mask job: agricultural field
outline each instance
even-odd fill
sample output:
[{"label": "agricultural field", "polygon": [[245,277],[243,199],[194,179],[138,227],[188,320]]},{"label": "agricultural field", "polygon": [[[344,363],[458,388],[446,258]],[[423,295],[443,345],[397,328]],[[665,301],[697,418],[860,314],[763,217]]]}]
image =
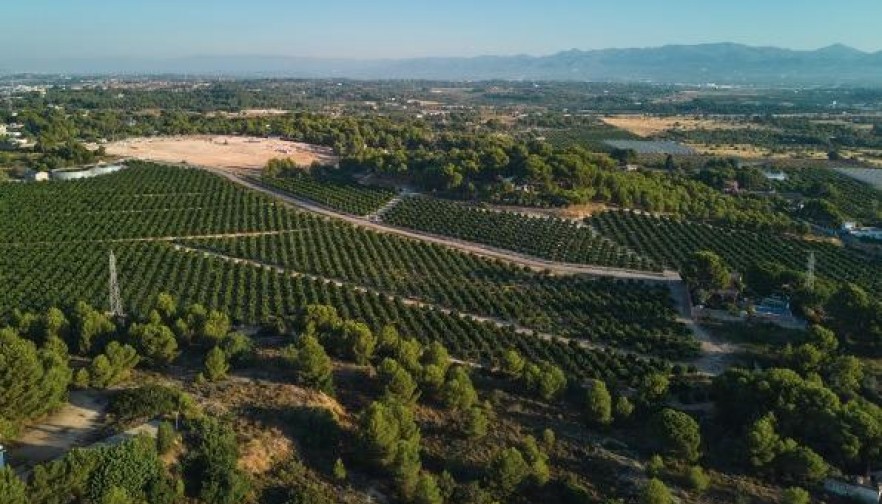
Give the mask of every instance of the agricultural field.
[{"label": "agricultural field", "polygon": [[370,214],[381,208],[395,196],[395,191],[383,188],[362,186],[353,182],[339,182],[327,180],[319,180],[308,175],[301,176],[265,177],[260,178],[261,183],[297,197],[301,197],[342,212],[362,216]]},{"label": "agricultural field", "polygon": [[726,261],[730,267],[743,273],[753,265],[764,263],[776,263],[797,271],[804,271],[810,253],[815,253],[818,275],[840,282],[853,282],[875,293],[882,293],[882,261],[868,259],[861,255],[830,243],[790,238],[771,234],[725,228],[668,217],[660,217],[624,211],[610,211],[588,218],[587,222],[602,235],[658,262],[672,267],[681,268],[691,254],[704,250],[713,251]]},{"label": "agricultural field", "polygon": [[[320,303],[335,306],[344,316],[361,319],[375,326],[398,322],[407,333],[429,340],[440,337],[458,356],[488,361],[504,342],[530,352],[567,360],[571,351],[590,356],[603,352],[579,349],[450,314],[402,304],[402,297],[417,297],[447,309],[520,322],[535,329],[568,335],[560,316],[576,322],[573,337],[673,356],[694,353],[695,343],[674,318],[664,293],[627,286],[556,280],[442,248],[362,230],[286,208],[266,196],[239,188],[217,176],[198,170],[133,163],[130,168],[113,175],[75,182],[2,185],[6,213],[16,207],[18,219],[5,218],[6,228],[0,231],[4,279],[8,285],[0,299],[0,312],[9,315],[15,308],[37,310],[51,305],[67,306],[80,299],[102,306],[106,302],[107,254],[112,248],[119,258],[123,300],[131,311],[143,314],[158,292],[168,290],[187,303],[196,302],[227,311],[239,323],[259,324],[308,304]],[[266,263],[266,267],[202,255],[212,251]],[[587,377],[596,371],[569,363],[568,372]],[[54,212],[45,211],[46,202],[63,202]]]},{"label": "agricultural field", "polygon": [[670,131],[711,130],[723,130],[747,128],[753,127],[747,122],[728,119],[711,119],[685,115],[669,116],[634,115],[615,115],[602,117],[601,120],[606,124],[629,132],[639,137],[648,138],[663,136]]},{"label": "agricultural field", "polygon": [[690,147],[674,141],[628,140],[607,140],[606,144],[616,149],[627,150],[633,150],[638,154],[662,154],[681,155],[686,156],[695,154],[695,151]]},{"label": "agricultural field", "polygon": [[840,173],[870,185],[882,191],[882,169],[864,168],[836,168],[836,171]]},{"label": "agricultural field", "polygon": [[639,351],[676,359],[695,355],[698,346],[685,327],[675,321],[667,287],[652,288],[642,285],[582,278],[558,278],[535,273],[440,247],[401,239],[396,236],[366,233],[347,225],[330,225],[316,220],[292,233],[225,239],[204,239],[181,242],[186,246],[232,257],[253,260],[261,263],[434,304],[460,312],[489,317],[537,330]]},{"label": "agricultural field", "polygon": [[398,226],[485,244],[555,261],[644,270],[659,270],[658,266],[640,256],[597,235],[589,229],[568,220],[531,217],[515,213],[492,211],[442,200],[425,198],[407,198],[383,215],[384,222]]}]

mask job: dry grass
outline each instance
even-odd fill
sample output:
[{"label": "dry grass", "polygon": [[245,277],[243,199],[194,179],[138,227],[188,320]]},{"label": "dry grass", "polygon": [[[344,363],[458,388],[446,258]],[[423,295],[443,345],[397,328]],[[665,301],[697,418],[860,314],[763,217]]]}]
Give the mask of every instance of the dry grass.
[{"label": "dry grass", "polygon": [[242,444],[238,464],[239,468],[250,474],[255,475],[265,474],[271,470],[280,462],[289,458],[294,452],[293,442],[277,428],[252,430],[251,429],[249,439]]},{"label": "dry grass", "polygon": [[736,157],[750,159],[793,159],[797,158],[801,159],[822,160],[827,160],[827,153],[823,151],[810,149],[790,150],[782,152],[773,152],[768,149],[749,144],[731,144],[719,145],[697,144],[691,143],[686,145],[688,145],[701,155],[728,157]]},{"label": "dry grass", "polygon": [[333,165],[337,163],[337,159],[329,148],[287,141],[279,139],[235,136],[218,136],[199,135],[189,136],[145,138],[134,138],[105,145],[108,154],[125,158],[133,158],[166,163],[182,163],[237,171],[252,172],[262,169],[269,160],[276,158],[291,158],[300,166],[308,166],[314,162]]},{"label": "dry grass", "polygon": [[681,131],[688,131],[701,129],[708,130],[743,129],[758,127],[741,122],[707,119],[691,116],[668,116],[664,117],[641,115],[616,115],[601,118],[604,123],[630,132],[641,137],[653,137],[672,130]]}]

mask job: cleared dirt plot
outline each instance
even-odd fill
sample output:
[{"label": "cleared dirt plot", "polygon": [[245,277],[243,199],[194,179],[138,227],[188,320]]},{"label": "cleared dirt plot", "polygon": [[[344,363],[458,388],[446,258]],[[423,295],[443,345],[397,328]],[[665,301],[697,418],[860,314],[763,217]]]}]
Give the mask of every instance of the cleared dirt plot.
[{"label": "cleared dirt plot", "polygon": [[612,126],[625,130],[642,137],[653,137],[672,130],[714,130],[740,128],[745,128],[749,126],[738,122],[719,119],[710,119],[685,116],[673,116],[663,117],[643,115],[615,115],[601,118],[603,122]]},{"label": "cleared dirt plot", "polygon": [[882,169],[864,168],[836,168],[835,170],[843,174],[865,183],[869,184],[878,189],[882,189]]},{"label": "cleared dirt plot", "polygon": [[100,429],[106,401],[102,393],[93,391],[74,391],[70,393],[69,402],[58,411],[44,419],[40,423],[27,428],[10,448],[10,455],[13,461],[25,468],[59,457],[73,447],[88,444]]},{"label": "cleared dirt plot", "polygon": [[105,146],[108,154],[128,158],[135,158],[157,162],[190,164],[240,172],[256,172],[262,169],[269,160],[276,158],[292,158],[298,165],[308,166],[314,162],[332,165],[337,163],[337,159],[329,148],[279,139],[235,136],[207,135],[185,136],[144,138],[134,138],[111,143]]}]

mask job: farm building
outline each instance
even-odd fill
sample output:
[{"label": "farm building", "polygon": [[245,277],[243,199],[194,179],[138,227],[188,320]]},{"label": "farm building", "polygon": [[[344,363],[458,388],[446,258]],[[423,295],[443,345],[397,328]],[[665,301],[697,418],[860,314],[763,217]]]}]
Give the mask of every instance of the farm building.
[{"label": "farm building", "polygon": [[882,240],[882,228],[870,227],[860,227],[854,222],[845,222],[842,227],[842,231],[852,237],[860,239],[878,240]]},{"label": "farm building", "polygon": [[73,180],[89,178],[114,173],[125,168],[125,165],[102,165],[84,169],[79,169],[73,170],[65,169],[53,170],[50,177],[54,180]]},{"label": "farm building", "polygon": [[787,175],[783,172],[762,171],[762,175],[768,180],[782,182],[787,180]]},{"label": "farm building", "polygon": [[792,318],[793,316],[790,307],[790,301],[786,297],[775,295],[773,295],[763,299],[760,303],[755,306],[755,312],[757,316],[772,318]]}]

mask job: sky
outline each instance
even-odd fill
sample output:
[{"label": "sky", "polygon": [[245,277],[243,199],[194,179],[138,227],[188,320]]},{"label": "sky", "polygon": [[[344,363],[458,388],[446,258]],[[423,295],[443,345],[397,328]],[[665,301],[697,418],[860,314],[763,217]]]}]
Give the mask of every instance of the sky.
[{"label": "sky", "polygon": [[714,42],[731,42],[809,50],[840,42],[867,51],[882,51],[882,0],[340,0],[306,1],[282,0],[8,0],[0,12],[0,47],[19,58],[164,58],[212,55],[268,55],[353,58],[357,59],[525,54],[542,55],[575,48],[584,50],[617,47],[637,47]]}]

